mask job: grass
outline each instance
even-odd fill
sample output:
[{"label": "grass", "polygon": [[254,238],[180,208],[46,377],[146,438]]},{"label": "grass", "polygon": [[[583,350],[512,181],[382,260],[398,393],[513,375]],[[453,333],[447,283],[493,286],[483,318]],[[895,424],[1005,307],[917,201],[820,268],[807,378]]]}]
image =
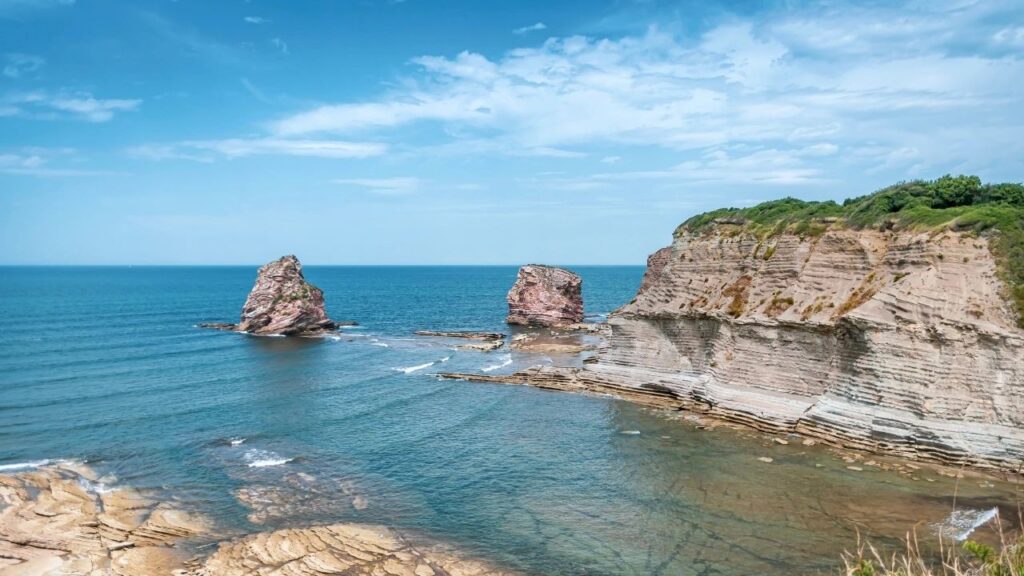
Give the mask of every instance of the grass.
[{"label": "grass", "polygon": [[1009,538],[1000,531],[1000,541],[995,547],[969,540],[959,545],[945,546],[941,539],[939,557],[931,561],[921,552],[915,535],[909,535],[906,540],[906,550],[884,557],[872,544],[859,542],[855,552],[843,554],[844,576],[1024,576],[1024,542],[1019,538]]},{"label": "grass", "polygon": [[[719,225],[730,227],[729,233],[748,232],[763,241],[781,234],[792,234],[805,238],[819,236],[832,227],[860,229],[931,231],[949,230],[986,237],[996,262],[999,275],[1008,288],[1008,296],[1018,311],[1018,324],[1024,329],[1024,185],[1018,183],[982,184],[977,176],[947,176],[935,180],[903,182],[864,196],[848,199],[841,204],[832,201],[814,202],[788,198],[767,202],[748,208],[724,208],[692,217],[677,228],[676,235],[706,231]],[[762,258],[769,260],[774,254],[774,247],[769,247]]]}]

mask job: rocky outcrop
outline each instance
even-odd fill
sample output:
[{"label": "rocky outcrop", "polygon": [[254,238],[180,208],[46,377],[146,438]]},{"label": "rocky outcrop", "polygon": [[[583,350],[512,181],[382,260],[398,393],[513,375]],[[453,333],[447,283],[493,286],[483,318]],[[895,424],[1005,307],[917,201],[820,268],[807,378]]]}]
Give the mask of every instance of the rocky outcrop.
[{"label": "rocky outcrop", "polygon": [[567,270],[554,267],[538,265],[527,265],[520,268],[516,281],[507,296],[509,311],[507,318],[509,324],[532,326],[561,327],[581,323],[584,317],[582,294],[582,282],[579,276]]},{"label": "rocky outcrop", "polygon": [[459,350],[467,350],[485,352],[489,352],[501,348],[504,344],[505,334],[499,333],[472,331],[443,331],[419,330],[413,334],[420,336],[466,340],[473,340],[474,342],[456,345],[455,348]]},{"label": "rocky outcrop", "polygon": [[235,541],[224,543],[194,572],[194,576],[250,576],[284,574],[296,576],[330,574],[377,576],[500,576],[511,573],[500,571],[481,562],[467,559],[439,546],[418,546],[392,530],[383,527],[347,524],[337,524],[299,529],[288,529],[256,534]]},{"label": "rocky outcrop", "polygon": [[208,523],[203,519],[167,504],[155,502],[128,488],[99,491],[91,490],[99,481],[88,467],[68,464],[0,478],[0,574],[105,574],[145,576],[170,574],[185,558],[178,544],[207,531]]},{"label": "rocky outcrop", "polygon": [[624,387],[668,392],[688,407],[761,428],[795,431],[847,446],[954,462],[1016,467],[1024,456],[1024,340],[985,239],[953,232],[923,233],[847,229],[834,224],[815,237],[785,233],[763,240],[746,232],[740,224],[722,222],[698,233],[681,230],[671,247],[656,253],[636,299],[609,317],[609,344],[594,361],[570,377],[589,387]]},{"label": "rocky outcrop", "polygon": [[317,336],[336,329],[338,324],[328,318],[325,311],[322,291],[305,280],[299,260],[292,254],[262,266],[258,272],[256,281],[243,307],[239,324],[204,324],[200,326],[238,331],[259,335],[282,335]]},{"label": "rocky outcrop", "polygon": [[[128,487],[104,487],[88,467],[69,463],[0,476],[0,573],[6,576],[55,575],[122,576],[228,576],[286,574],[297,576],[325,574],[443,576],[501,576],[511,574],[437,543],[413,542],[404,535],[385,527],[342,524],[278,530],[220,542],[215,550],[208,545],[216,532],[208,521],[166,502],[155,501]],[[294,492],[278,495],[278,487],[248,487],[241,501],[258,505],[258,521],[312,502],[294,502]],[[345,486],[321,486],[311,477],[300,481],[301,489],[326,489],[312,496],[315,506],[345,494]],[[356,494],[352,506],[364,508]]]}]

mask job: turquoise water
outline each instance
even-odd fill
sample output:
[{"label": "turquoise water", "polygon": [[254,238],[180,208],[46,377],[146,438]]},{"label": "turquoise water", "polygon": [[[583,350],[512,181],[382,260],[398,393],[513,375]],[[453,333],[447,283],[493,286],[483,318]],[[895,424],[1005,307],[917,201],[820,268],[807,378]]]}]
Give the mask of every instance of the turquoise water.
[{"label": "turquoise water", "polygon": [[[923,472],[918,481],[883,472],[854,472],[827,452],[793,443],[782,447],[757,434],[700,430],[667,414],[604,398],[548,392],[530,388],[437,380],[435,370],[507,372],[528,364],[564,359],[451,350],[448,342],[410,336],[415,329],[504,330],[504,295],[517,273],[513,267],[306,267],[307,278],[325,290],[330,317],[360,322],[336,339],[261,338],[194,328],[197,322],[235,320],[256,272],[253,267],[67,268],[0,268],[0,466],[51,459],[84,459],[105,475],[105,483],[153,490],[210,514],[222,535],[313,523],[349,521],[386,524],[422,538],[446,542],[475,555],[533,574],[783,574],[827,572],[858,530],[892,543],[918,520],[939,521],[949,513],[955,487],[950,480]],[[643,267],[577,267],[584,280],[587,313],[597,318],[633,297]],[[966,481],[959,486],[961,505],[979,509],[1010,505],[1005,488]],[[769,465],[756,459],[767,454],[775,460]]]}]

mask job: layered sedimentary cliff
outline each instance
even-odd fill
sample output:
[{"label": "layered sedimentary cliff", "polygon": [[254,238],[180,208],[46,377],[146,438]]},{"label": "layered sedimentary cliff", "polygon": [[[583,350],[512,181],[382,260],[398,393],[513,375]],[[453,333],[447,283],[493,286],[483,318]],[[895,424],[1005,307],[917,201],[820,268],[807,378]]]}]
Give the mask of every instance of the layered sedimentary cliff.
[{"label": "layered sedimentary cliff", "polygon": [[1015,468],[1024,456],[1024,338],[985,238],[945,231],[923,233],[851,229],[826,221],[824,231],[803,237],[791,232],[757,237],[737,222],[721,221],[697,231],[680,229],[672,245],[652,255],[642,286],[634,300],[611,315],[609,344],[596,361],[566,376],[587,389],[613,388],[643,390],[680,400],[681,405],[765,429],[791,430],[848,446],[953,461]]}]

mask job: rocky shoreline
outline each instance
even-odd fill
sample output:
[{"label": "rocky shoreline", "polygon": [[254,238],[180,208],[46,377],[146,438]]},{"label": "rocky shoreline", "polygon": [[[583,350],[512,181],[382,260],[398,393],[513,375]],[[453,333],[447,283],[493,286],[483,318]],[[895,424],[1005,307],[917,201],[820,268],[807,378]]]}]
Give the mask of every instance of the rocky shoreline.
[{"label": "rocky shoreline", "polygon": [[284,574],[302,576],[329,573],[374,576],[512,576],[507,572],[468,557],[445,545],[415,542],[391,528],[358,524],[329,524],[256,533],[226,540],[209,519],[169,502],[157,501],[128,487],[107,488],[88,465],[61,463],[0,476],[0,576],[43,576],[53,574],[136,576],[242,576]]}]

